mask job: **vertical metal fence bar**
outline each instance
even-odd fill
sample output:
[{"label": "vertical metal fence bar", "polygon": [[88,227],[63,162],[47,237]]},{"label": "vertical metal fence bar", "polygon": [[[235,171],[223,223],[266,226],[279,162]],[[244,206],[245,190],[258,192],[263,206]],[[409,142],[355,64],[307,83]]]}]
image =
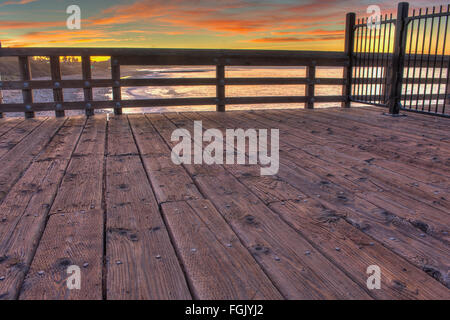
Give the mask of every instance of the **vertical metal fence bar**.
[{"label": "vertical metal fence bar", "polygon": [[[366,41],[365,56],[365,78],[364,76],[365,82],[364,95],[365,101],[369,102],[368,101],[368,93],[369,81],[369,77],[370,51],[370,47],[372,34],[372,30],[370,27],[370,31],[368,36],[367,38],[367,33],[366,31],[366,36],[365,43]],[[366,28],[367,31],[369,28],[367,23]]]},{"label": "vertical metal fence bar", "polygon": [[372,47],[371,64],[370,71],[371,69],[370,86],[370,99],[369,97],[370,102],[374,102],[373,96],[374,82],[375,61],[375,57],[376,43],[378,26],[377,24],[374,26],[371,27],[374,29],[374,34]]},{"label": "vertical metal fence bar", "polygon": [[[434,25],[434,18],[435,17],[431,18],[431,24],[430,37],[428,47],[427,61],[425,85],[424,86],[424,93],[422,102],[423,110],[425,110],[425,104],[427,93],[429,74],[430,69],[431,49],[433,37]],[[435,8],[433,5],[432,13],[434,16],[435,12]],[[431,89],[431,93],[432,95],[432,91]]]},{"label": "vertical metal fence bar", "polygon": [[[379,18],[378,31],[379,31],[378,40],[377,52],[376,65],[375,84],[374,83],[375,89],[375,96],[378,96],[379,94],[379,88],[378,84],[379,80],[379,75],[380,65],[379,67],[380,60],[381,40],[382,17],[382,15],[381,14],[378,18]],[[375,98],[374,102],[378,103],[380,102],[379,99]]]},{"label": "vertical metal fence bar", "polygon": [[[363,40],[362,35],[363,33],[361,25],[358,29],[359,45],[357,56],[358,64],[358,77],[357,75],[358,81],[358,85],[356,95],[358,96],[358,100],[360,100],[361,90],[362,84],[361,80],[362,60],[362,54]],[[362,18],[361,23],[363,23],[364,19],[363,20]],[[359,20],[358,23],[359,25]]]},{"label": "vertical metal fence bar", "polygon": [[[415,49],[414,57],[413,78],[415,81],[416,77],[417,59],[418,51],[419,37],[421,25],[421,19],[418,19],[418,26],[416,34]],[[413,100],[414,88],[414,84],[413,82],[411,89],[411,93],[410,100],[409,109],[412,109],[413,107]],[[420,9],[419,11],[419,15],[420,17],[422,13],[422,9]],[[417,82],[417,86],[420,87],[420,80],[418,84]],[[417,104],[416,106],[416,111],[417,109]]]},{"label": "vertical metal fence bar", "polygon": [[[412,45],[414,30],[414,28],[415,20],[413,20],[409,22],[410,31],[409,46],[408,59],[406,80],[407,78],[405,89],[405,96],[403,106],[403,108],[407,108],[407,99],[408,91],[410,76],[410,65],[411,61]],[[415,10],[413,10],[413,17],[415,17]],[[411,87],[412,89],[414,85],[412,82]],[[409,109],[410,105],[408,108]]]},{"label": "vertical metal fence bar", "polygon": [[450,103],[450,87],[449,83],[450,75],[449,77],[450,67],[450,56],[447,62],[447,77],[445,95],[444,102],[442,112],[442,114],[445,114],[445,109],[448,103],[449,105]]},{"label": "vertical metal fence bar", "polygon": [[[352,60],[354,55],[354,57],[355,57],[353,66],[352,67],[353,72],[352,75],[352,79],[356,79],[357,77],[357,73],[358,57],[357,59],[359,42],[358,32],[359,28],[357,28],[352,30],[352,36],[355,37],[356,37],[356,42],[354,39],[355,45],[354,50],[352,54]],[[357,87],[358,84],[355,82],[352,87],[352,96],[355,96]],[[359,20],[358,18],[357,23],[359,26]]]},{"label": "vertical metal fence bar", "polygon": [[[391,55],[390,50],[391,39],[392,27],[392,22],[390,22],[389,25],[388,37],[387,42],[386,59],[385,80],[383,96],[385,105],[388,101],[389,94],[391,85],[392,85],[392,73],[391,62],[389,62],[389,56]],[[390,17],[391,21],[393,16],[391,12]]]},{"label": "vertical metal fence bar", "polygon": [[[441,29],[441,16],[439,16],[437,31],[436,45],[434,57],[434,62],[432,71],[431,88],[431,95],[433,95],[434,89],[435,74],[436,70],[437,60],[439,45],[439,41]],[[428,111],[431,112],[432,98],[432,96],[430,96],[429,103]],[[439,14],[443,13],[442,12],[443,6],[441,5],[439,10]],[[435,112],[437,111],[438,105],[438,99],[435,108]]]},{"label": "vertical metal fence bar", "polygon": [[[444,31],[444,36],[442,53],[441,60],[440,71],[438,88],[437,97],[437,106],[436,111],[439,107],[439,103],[441,95],[440,96],[441,90],[441,86],[444,84],[442,83],[443,77],[443,72],[445,59],[446,47],[446,43],[448,31],[448,24],[449,16],[447,13],[446,18],[446,21]],[[444,100],[443,105],[443,109],[442,113],[444,114],[445,110],[445,97]],[[450,11],[450,3],[447,7],[447,12],[448,14]],[[449,69],[447,67],[446,75],[448,80],[449,75],[448,73]]]},{"label": "vertical metal fence bar", "polygon": [[[425,19],[424,24],[424,30],[422,40],[422,46],[420,62],[419,77],[419,83],[417,93],[416,106],[416,110],[418,110],[418,106],[420,94],[420,89],[421,85],[420,82],[422,78],[422,74],[423,62],[425,47],[425,38],[427,27],[428,21],[429,20]],[[425,15],[428,15],[428,8],[426,8],[426,10]],[[423,105],[422,107],[422,112],[423,110]]]},{"label": "vertical metal fence bar", "polygon": [[387,63],[388,63],[386,58],[385,60],[385,48],[386,42],[387,18],[387,14],[385,14],[385,23],[381,26],[383,26],[383,43],[381,57],[381,63],[382,67],[381,71],[379,88],[380,94],[379,104],[384,102],[382,97],[383,91],[383,78],[386,78]]}]

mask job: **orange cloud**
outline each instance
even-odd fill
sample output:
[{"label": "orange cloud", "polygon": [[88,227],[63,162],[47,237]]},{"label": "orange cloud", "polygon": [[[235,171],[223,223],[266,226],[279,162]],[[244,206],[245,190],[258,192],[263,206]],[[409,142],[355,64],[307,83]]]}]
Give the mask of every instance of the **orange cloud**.
[{"label": "orange cloud", "polygon": [[11,30],[16,29],[40,29],[65,26],[65,21],[51,21],[47,22],[43,21],[36,22],[30,21],[19,21],[5,20],[1,20],[0,23],[0,28],[3,29],[7,29]]},{"label": "orange cloud", "polygon": [[1,6],[12,5],[22,5],[38,1],[39,0],[20,0],[18,1],[8,1],[0,4],[0,8]]},{"label": "orange cloud", "polygon": [[317,29],[315,30],[306,31],[296,32],[297,31],[291,32],[272,32],[273,35],[342,35],[344,34],[344,30],[329,30]]},{"label": "orange cloud", "polygon": [[342,40],[345,38],[342,36],[329,36],[325,37],[309,38],[285,37],[278,37],[280,38],[270,37],[254,39],[250,40],[251,42],[260,43],[267,43],[288,42],[308,42],[323,41],[338,40]]}]

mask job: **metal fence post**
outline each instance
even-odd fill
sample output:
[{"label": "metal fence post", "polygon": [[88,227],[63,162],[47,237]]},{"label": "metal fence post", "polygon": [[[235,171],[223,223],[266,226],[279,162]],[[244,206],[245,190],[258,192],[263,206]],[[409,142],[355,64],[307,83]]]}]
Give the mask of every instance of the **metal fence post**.
[{"label": "metal fence post", "polygon": [[403,80],[404,64],[406,46],[407,16],[408,18],[409,3],[405,2],[400,2],[398,6],[394,44],[394,49],[392,63],[392,70],[391,85],[389,95],[389,114],[398,114],[400,110],[400,104]]},{"label": "metal fence post", "polygon": [[346,17],[345,38],[345,52],[348,57],[348,65],[344,69],[343,76],[345,80],[345,83],[342,89],[342,93],[344,100],[341,106],[346,108],[350,107],[351,103],[350,98],[351,94],[352,82],[353,62],[354,42],[354,30],[356,17],[356,13],[347,13]]}]

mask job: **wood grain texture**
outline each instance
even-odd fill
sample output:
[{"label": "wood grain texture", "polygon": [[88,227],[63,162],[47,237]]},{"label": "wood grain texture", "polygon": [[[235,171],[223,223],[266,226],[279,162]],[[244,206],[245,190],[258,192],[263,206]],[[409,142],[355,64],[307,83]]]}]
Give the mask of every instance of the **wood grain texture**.
[{"label": "wood grain texture", "polygon": [[[288,184],[278,190],[289,190],[292,196],[297,192],[297,197],[272,202],[270,207],[275,209],[289,224],[308,238],[315,246],[321,252],[341,266],[354,279],[364,286],[366,279],[365,269],[377,261],[390,271],[386,281],[387,289],[382,291],[368,291],[372,296],[378,299],[435,299],[442,295],[447,296],[447,289],[409,263],[404,264],[400,270],[401,262],[395,254],[383,249],[384,253],[376,253],[374,257],[367,257],[365,252],[357,252],[369,246],[368,251],[379,250],[374,248],[375,242],[350,224],[344,222],[345,213],[340,210],[330,209],[326,202],[322,201],[325,197],[314,199],[317,194],[311,193],[307,199],[299,190]],[[271,176],[267,177],[262,177],[257,174],[252,176],[238,175],[240,181],[250,189],[261,199],[267,201],[278,196],[277,191],[272,191],[269,185],[280,185],[280,178]],[[293,162],[297,166],[311,167],[316,164],[325,170],[320,172],[323,176],[327,176],[327,172],[339,173],[340,169],[327,171],[327,163],[308,162],[308,155],[304,154],[297,158],[290,158],[289,162]],[[215,124],[204,120],[203,125],[206,129]],[[351,238],[359,239],[356,244],[351,242]],[[406,270],[411,270],[407,276],[403,276]],[[334,201],[333,197],[328,197],[326,201]],[[345,185],[344,179],[336,182]],[[323,194],[319,191],[310,190],[315,193]],[[228,165],[229,168],[242,166]],[[293,150],[289,150],[288,154],[294,154]],[[287,154],[281,154],[282,158],[286,158]],[[347,247],[350,240],[352,248]],[[389,260],[380,259],[381,255]],[[237,170],[230,170],[234,175]],[[377,248],[384,247],[377,243]],[[402,276],[402,280],[396,279],[400,276]],[[434,288],[439,289],[434,293]],[[347,255],[353,255],[350,259]],[[346,246],[348,250],[343,249]]]},{"label": "wood grain texture", "polygon": [[[450,178],[448,173],[450,150],[449,120],[413,115],[400,118],[384,117],[378,109],[370,107],[305,110],[280,110],[217,112],[197,112],[115,116],[108,122],[105,116],[16,120],[0,119],[1,164],[0,176],[0,299],[250,299],[254,298],[327,299],[435,299],[448,297],[450,256],[448,231]],[[223,132],[228,128],[278,128],[280,132],[280,168],[276,176],[260,176],[260,165],[206,164],[175,165],[171,160],[171,149],[178,141],[170,140],[174,129],[185,128],[192,132],[193,120],[202,120],[203,129],[215,128]],[[382,271],[382,290],[371,291],[366,288],[366,267],[371,264],[379,265]],[[81,266],[82,290],[67,290],[67,267],[72,264]]]},{"label": "wood grain texture", "polygon": [[[347,221],[359,228],[411,262],[448,286],[448,245],[431,237],[427,241],[423,240],[427,230],[423,230],[401,217],[404,212],[399,210],[389,211],[385,208],[392,209],[392,203],[385,199],[385,192],[381,191],[383,205],[380,207],[367,200],[372,200],[366,195],[361,195],[361,191],[355,191],[355,184],[349,180],[350,176],[344,172],[351,166],[343,166],[328,170],[329,164],[318,158],[308,161],[311,155],[305,154],[295,156],[295,148],[299,146],[303,149],[317,146],[311,142],[306,141],[302,135],[296,136],[289,145],[284,146],[284,142],[291,140],[283,130],[280,141],[281,148],[280,155],[281,163],[278,177],[287,182],[309,196],[324,200],[336,210],[345,212]],[[240,112],[238,120],[228,115],[220,115],[209,113],[200,114],[215,120],[219,123],[231,125],[237,121],[242,128],[255,127],[255,119],[259,125],[269,124],[279,128],[283,128],[290,133],[303,131],[291,126],[287,126],[279,121],[273,121],[265,117],[257,117],[253,112],[250,116],[244,112]],[[334,159],[334,155],[323,151],[317,155],[327,160]],[[433,221],[438,225],[444,226],[441,221],[446,221],[446,216],[435,217]],[[433,210],[420,213],[422,221],[424,215],[432,215]],[[447,237],[445,232],[440,235],[440,239]],[[339,175],[344,171],[343,177],[339,179]],[[357,188],[362,189],[362,185],[356,185]],[[244,121],[247,116],[252,120]],[[385,176],[389,177],[391,173],[387,172]],[[418,223],[419,227],[427,224]],[[330,148],[329,143],[325,148]],[[335,144],[340,147],[340,142]],[[328,144],[324,139],[324,145]],[[302,146],[305,140],[306,146]],[[360,183],[360,179],[355,179]]]},{"label": "wood grain texture", "polygon": [[190,294],[183,273],[169,238],[168,233],[149,184],[141,161],[138,156],[123,156],[121,157],[108,157],[107,162],[106,196],[107,214],[106,257],[107,265],[107,299],[190,299]]},{"label": "wood grain texture", "polygon": [[106,264],[107,272],[106,293],[107,299],[190,299],[191,296],[183,273],[160,212],[150,184],[147,178],[140,156],[136,155],[137,148],[126,116],[116,116],[109,122],[108,142],[110,146],[126,144],[122,149],[109,149],[106,165],[106,208],[107,212],[106,227]]},{"label": "wood grain texture", "polygon": [[[205,175],[199,175],[194,178],[203,194],[207,195],[256,259],[262,266],[282,294],[288,299],[325,299],[342,298],[365,299],[369,298],[367,293],[321,255],[305,256],[304,252],[311,249],[311,245],[299,234],[289,226],[232,176],[226,173],[225,169],[215,168],[221,172],[213,176]],[[170,129],[170,123],[162,124],[163,120],[159,119],[159,131]],[[190,174],[196,174],[195,166],[189,166]],[[324,274],[335,274],[333,278],[328,277]],[[221,181],[220,186],[215,182],[219,179]],[[319,264],[321,266],[320,270],[316,269]],[[152,119],[153,115],[148,117]]]},{"label": "wood grain texture", "polygon": [[1,137],[6,133],[8,132],[16,126],[24,121],[23,119],[15,118],[4,118],[0,120],[0,137]]},{"label": "wood grain texture", "polygon": [[204,198],[195,185],[192,179],[183,167],[173,163],[171,159],[171,150],[158,133],[146,117],[129,115],[129,118],[140,154],[141,154],[145,169],[149,177],[158,202],[161,203],[172,201],[192,200]]},{"label": "wood grain texture", "polygon": [[12,149],[23,139],[29,134],[43,123],[43,122],[48,119],[44,118],[45,119],[29,119],[20,123],[9,130],[3,134],[1,138],[0,149],[0,159],[7,153]]},{"label": "wood grain texture", "polygon": [[29,166],[31,162],[43,149],[67,119],[59,119],[50,119],[44,122],[34,134],[27,136],[18,144],[2,157],[2,165],[0,168],[0,200],[1,202],[10,189],[17,181],[23,173]]},{"label": "wood grain texture", "polygon": [[203,300],[258,299],[282,299],[281,295],[247,250],[240,242],[238,238],[225,221],[215,209],[213,204],[206,200],[194,200],[187,202],[172,202],[163,204],[162,209],[177,250],[194,293],[195,298]]},{"label": "wood grain texture", "polygon": [[[72,157],[50,210],[50,215],[29,270],[25,279],[19,298],[26,299],[102,299],[102,282],[104,223],[104,214],[102,206],[103,188],[103,166],[104,162],[106,121],[105,117],[88,118],[86,127],[82,133],[75,151],[76,156]],[[81,268],[81,290],[68,290],[66,279],[68,278],[67,269],[70,265],[75,265]],[[90,138],[94,131],[103,132],[103,139],[96,140]],[[90,153],[85,154],[86,150],[94,150],[89,144],[96,144],[96,149],[104,152]]]},{"label": "wood grain texture", "polygon": [[[82,127],[76,126],[66,126],[55,136],[43,153],[47,154],[45,160],[34,162],[12,189],[0,207],[0,257],[2,257],[0,264],[0,272],[6,279],[0,283],[0,296],[4,299],[17,298],[21,286],[45,227],[49,210],[79,137],[81,133]],[[57,155],[61,150],[65,150],[65,157],[51,157],[51,155]],[[65,138],[63,142],[57,136],[63,129]],[[77,124],[77,120],[73,121],[69,119],[67,124]],[[58,144],[53,143],[58,140]]]}]

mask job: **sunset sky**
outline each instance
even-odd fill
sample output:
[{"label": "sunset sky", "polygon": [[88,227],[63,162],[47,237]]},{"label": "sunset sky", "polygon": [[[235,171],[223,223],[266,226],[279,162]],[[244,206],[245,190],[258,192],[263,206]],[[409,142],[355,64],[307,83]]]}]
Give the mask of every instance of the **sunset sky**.
[{"label": "sunset sky", "polygon": [[[345,14],[351,11],[356,12],[360,17],[365,16],[367,7],[372,4],[379,5],[383,14],[395,11],[398,2],[390,0],[369,1],[365,0],[223,0],[140,0],[134,1],[112,0],[0,0],[0,39],[4,47],[22,46],[63,47],[128,47],[183,48],[221,48],[331,50],[342,50]],[[81,9],[81,30],[68,30],[66,26],[66,8],[70,5],[78,5]],[[446,4],[444,0],[409,1],[412,9],[435,5]]]}]

